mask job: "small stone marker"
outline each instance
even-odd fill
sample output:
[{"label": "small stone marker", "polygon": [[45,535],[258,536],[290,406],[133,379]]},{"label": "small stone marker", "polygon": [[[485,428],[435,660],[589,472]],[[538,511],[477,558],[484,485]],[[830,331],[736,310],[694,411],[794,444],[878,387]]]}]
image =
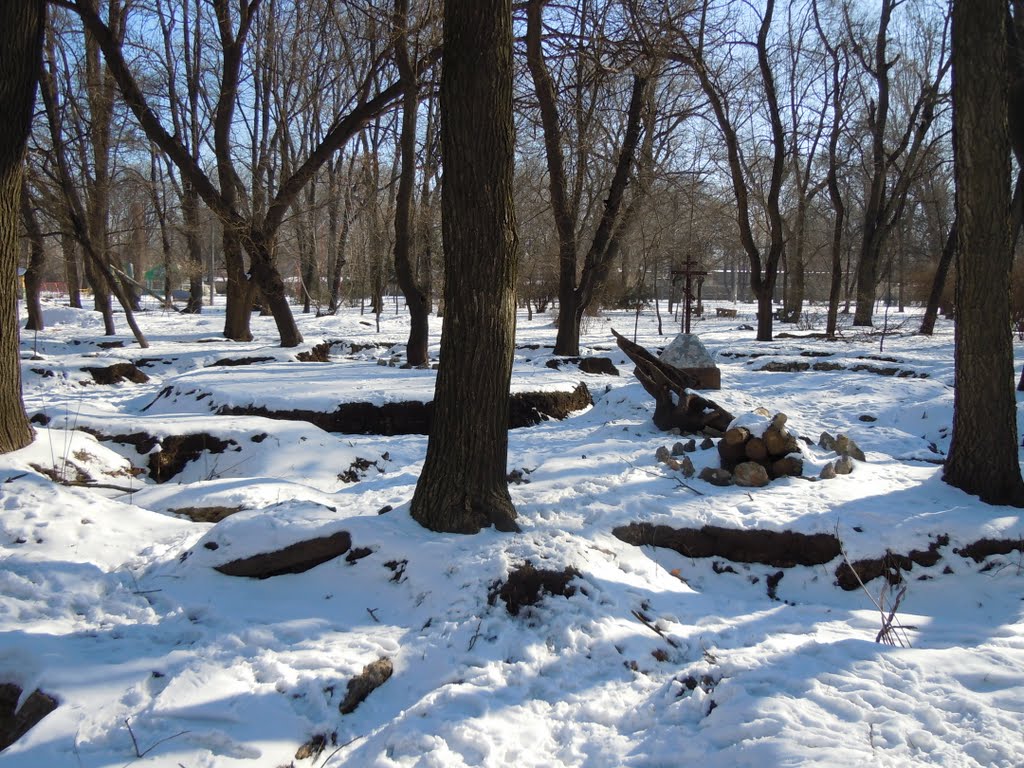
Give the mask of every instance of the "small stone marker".
[{"label": "small stone marker", "polygon": [[660,362],[670,365],[696,378],[700,389],[721,389],[720,371],[714,362],[710,354],[696,334],[681,333],[665,348],[659,357]]}]

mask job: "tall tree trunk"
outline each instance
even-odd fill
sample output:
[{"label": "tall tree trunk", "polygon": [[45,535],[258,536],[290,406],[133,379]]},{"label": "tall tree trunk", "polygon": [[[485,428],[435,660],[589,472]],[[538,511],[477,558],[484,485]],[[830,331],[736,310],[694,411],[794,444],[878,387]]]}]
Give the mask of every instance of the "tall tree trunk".
[{"label": "tall tree trunk", "polygon": [[250,280],[245,268],[245,263],[239,233],[233,228],[225,224],[222,234],[222,244],[226,273],[225,297],[226,299],[224,337],[234,341],[251,341],[253,337],[250,328],[251,314],[256,293],[255,286]]},{"label": "tall tree trunk", "polygon": [[417,282],[412,253],[414,248],[413,199],[416,186],[416,137],[419,102],[419,88],[408,50],[408,0],[395,0],[393,19],[395,31],[395,59],[404,87],[402,118],[399,140],[401,162],[395,204],[395,225],[394,263],[397,282],[405,298],[410,318],[410,327],[406,356],[408,366],[419,366],[428,362],[429,304],[426,293]]},{"label": "tall tree trunk", "polygon": [[353,179],[354,153],[348,164],[348,171],[343,181],[344,188],[343,203],[340,212],[340,228],[338,222],[337,192],[335,192],[329,205],[329,211],[332,215],[330,226],[332,255],[329,284],[330,290],[328,313],[334,315],[340,307],[342,271],[347,261],[347,249],[353,211]]},{"label": "tall tree trunk", "polygon": [[70,230],[70,225],[62,222],[60,239],[63,258],[65,275],[70,307],[81,309],[81,284],[78,253],[78,244]]},{"label": "tall tree trunk", "polygon": [[[127,257],[122,259],[124,271],[128,273],[131,278],[141,283],[144,279],[144,258],[148,245],[149,239],[146,224],[144,208],[140,200],[134,200],[130,208],[130,222],[131,232],[129,240]],[[137,311],[141,310],[141,292],[132,282],[122,283],[124,289],[130,300],[132,307]]]},{"label": "tall tree trunk", "polygon": [[199,230],[200,226],[199,215],[199,197],[194,186],[187,179],[182,181],[181,207],[186,249],[186,266],[189,282],[189,298],[184,309],[185,313],[198,314],[202,312],[204,302],[203,289],[203,276],[205,267]]},{"label": "tall tree trunk", "polygon": [[33,437],[22,401],[17,306],[18,224],[25,147],[30,132],[38,75],[40,71],[45,9],[43,0],[23,0],[0,3],[0,47],[4,58],[3,75],[0,79],[0,111],[5,117],[0,123],[0,453],[7,453],[28,446]]},{"label": "tall tree trunk", "polygon": [[[93,161],[92,173],[86,187],[84,214],[89,243],[82,243],[87,253],[91,249],[97,259],[86,258],[86,274],[94,293],[94,306],[103,316],[106,335],[116,335],[111,297],[112,289],[107,283],[103,267],[110,264],[109,231],[110,188],[112,181],[110,167],[111,141],[115,85],[101,57],[97,39],[86,29],[85,43],[86,95],[91,119],[88,127]],[[105,0],[114,33],[119,40],[123,39],[124,21],[120,0]],[[99,0],[89,0],[94,9]]]},{"label": "tall tree trunk", "polygon": [[608,247],[620,222],[624,194],[635,156],[646,95],[647,77],[635,74],[624,136],[602,215],[584,261],[582,271],[577,279],[579,252],[577,228],[580,211],[579,184],[584,170],[577,168],[577,186],[570,192],[565,160],[562,123],[558,110],[557,91],[543,52],[543,11],[546,0],[530,0],[527,4],[526,57],[539,105],[543,133],[551,203],[558,240],[558,326],[554,350],[558,355],[578,355],[581,324],[584,313],[607,277],[610,268]]},{"label": "tall tree trunk", "polygon": [[24,277],[27,315],[26,330],[39,331],[45,330],[40,300],[40,292],[45,262],[45,250],[42,230],[39,224],[33,202],[30,197],[27,183],[23,183],[21,193],[21,208],[22,218],[28,238],[30,253],[29,262]]},{"label": "tall tree trunk", "polygon": [[1005,43],[1007,39],[1005,0],[954,0],[952,25],[954,158],[957,216],[957,313],[955,339],[955,381],[952,438],[943,478],[948,483],[993,504],[1024,506],[1024,490],[1018,458],[1016,399],[1013,392],[1013,350],[1010,332],[1009,283],[1012,255],[1010,248],[1010,144],[1007,123],[1008,74]]},{"label": "tall tree trunk", "polygon": [[518,530],[507,483],[509,396],[515,329],[516,230],[513,203],[514,124],[512,117],[512,83],[513,61],[511,0],[444,0],[444,51],[441,81],[443,183],[442,188],[442,229],[444,242],[446,311],[442,325],[441,362],[435,389],[433,418],[425,462],[411,505],[412,517],[431,530],[472,533],[492,524],[500,530]]},{"label": "tall tree trunk", "polygon": [[67,217],[76,240],[82,245],[87,275],[94,286],[101,286],[106,304],[96,307],[103,312],[106,335],[114,335],[110,295],[116,296],[123,309],[126,320],[141,348],[148,348],[148,342],[135,320],[131,303],[121,284],[104,255],[94,244],[91,225],[95,225],[100,234],[105,236],[106,222],[96,223],[99,216],[94,204],[92,211],[92,218],[88,215],[72,178],[61,133],[57,102],[57,93],[50,70],[53,65],[52,59],[46,67],[40,67],[39,74],[41,95],[47,119],[53,150],[52,154],[58,171],[57,175]]},{"label": "tall tree trunk", "polygon": [[919,331],[923,335],[932,335],[937,317],[948,274],[949,269],[952,264],[956,250],[957,236],[957,223],[954,219],[937,265],[925,311]]}]

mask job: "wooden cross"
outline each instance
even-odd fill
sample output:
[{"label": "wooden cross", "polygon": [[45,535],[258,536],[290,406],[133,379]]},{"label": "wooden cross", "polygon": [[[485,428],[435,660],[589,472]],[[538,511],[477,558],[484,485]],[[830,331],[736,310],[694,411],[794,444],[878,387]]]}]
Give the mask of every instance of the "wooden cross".
[{"label": "wooden cross", "polygon": [[[692,304],[694,297],[700,302],[699,290],[702,286],[704,277],[708,275],[708,271],[700,269],[699,263],[687,256],[682,268],[671,270],[674,284],[681,277],[685,278],[684,289],[684,296],[685,306],[683,326],[683,332],[689,334],[691,327]],[[698,293],[696,297],[693,291],[693,278],[698,278]]]}]

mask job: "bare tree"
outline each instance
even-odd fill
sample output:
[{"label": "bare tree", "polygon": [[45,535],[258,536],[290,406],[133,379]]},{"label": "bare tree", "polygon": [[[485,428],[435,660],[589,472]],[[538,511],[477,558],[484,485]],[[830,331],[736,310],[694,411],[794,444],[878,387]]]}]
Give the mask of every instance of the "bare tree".
[{"label": "bare tree", "polygon": [[[580,225],[591,226],[582,209],[583,186],[587,168],[595,162],[587,134],[597,126],[598,89],[607,84],[607,70],[601,62],[603,42],[602,18],[591,18],[588,2],[574,11],[577,34],[586,44],[577,46],[578,55],[575,62],[572,119],[576,128],[574,166],[575,176],[570,180],[567,159],[566,138],[559,106],[558,87],[548,65],[544,49],[543,11],[548,0],[531,0],[527,3],[526,54],[540,112],[548,174],[550,200],[559,244],[559,312],[555,354],[579,355],[580,320],[606,278],[614,257],[616,237],[620,236],[626,189],[631,176],[641,132],[642,116],[649,80],[647,70],[633,74],[624,129],[617,143],[617,156],[602,210],[580,267]],[[588,45],[598,49],[590,52]]]},{"label": "bare tree", "polygon": [[[729,17],[738,26],[751,17],[749,13],[734,14],[730,4],[703,0],[693,14],[669,15],[633,3],[633,11],[646,46],[663,52],[667,58],[686,64],[696,76],[725,145],[727,170],[736,204],[736,217],[741,242],[750,267],[750,286],[758,304],[757,340],[771,340],[773,332],[773,299],[785,240],[780,198],[786,174],[787,134],[782,122],[774,71],[771,38],[775,2],[767,0],[751,40],[741,27],[727,32],[715,26]],[[757,91],[744,102],[737,82],[746,79]],[[741,138],[741,129],[755,134],[755,144],[746,148]],[[742,49],[753,48],[756,59],[748,64],[743,61]],[[739,121],[756,114],[756,123],[741,125]],[[759,127],[768,131],[766,136],[756,136]],[[744,42],[728,45],[729,36]],[[759,245],[761,225],[766,245]],[[767,163],[767,172],[759,169]],[[759,156],[763,145],[765,157]]]},{"label": "bare tree", "polygon": [[[907,0],[882,0],[876,30],[870,47],[861,43],[848,9],[844,6],[853,51],[873,86],[867,107],[867,129],[870,142],[868,188],[863,213],[863,227],[857,272],[857,299],[853,323],[857,326],[871,326],[877,287],[884,273],[883,260],[888,238],[902,215],[910,186],[919,172],[925,148],[934,140],[931,129],[940,108],[948,98],[943,85],[950,65],[947,42],[947,26],[943,26],[937,45],[929,36],[929,45],[922,53],[924,61],[912,62],[890,53],[890,29],[895,11],[905,4]],[[915,64],[922,69],[912,75],[916,82],[916,92],[912,93],[900,126],[895,124],[893,108],[893,69],[902,62],[908,67]]]},{"label": "bare tree", "polygon": [[[240,243],[250,256],[250,274],[274,316],[282,346],[296,346],[302,339],[287,301],[284,284],[273,255],[274,239],[295,198],[333,154],[359,133],[363,126],[393,105],[402,92],[401,83],[395,82],[366,99],[364,87],[357,85],[353,96],[331,122],[329,129],[294,172],[280,183],[264,207],[255,200],[249,200],[253,210],[247,213],[240,203],[241,180],[231,153],[231,122],[238,85],[236,61],[261,0],[252,0],[239,6],[237,23],[233,24],[226,0],[215,0],[224,61],[223,75],[214,122],[214,142],[218,165],[218,189],[176,136],[169,133],[152,108],[125,60],[121,47],[102,20],[88,7],[88,0],[53,0],[75,11],[98,41],[125,100],[148,137],[167,154],[225,226],[225,250]],[[239,253],[225,252],[230,284],[249,283]],[[224,333],[231,338],[248,336],[248,309],[236,316],[230,313]],[[365,61],[355,79],[359,82],[373,81],[378,72],[380,61]],[[246,306],[242,301],[233,307]],[[427,56],[432,60],[436,51]]]},{"label": "bare tree", "polygon": [[[155,9],[163,44],[163,64],[166,70],[164,78],[167,84],[167,108],[170,114],[174,133],[180,140],[186,150],[197,164],[205,137],[202,115],[204,85],[201,74],[201,59],[203,51],[200,0],[185,0],[178,5],[167,0],[157,0]],[[186,175],[173,172],[174,166],[168,162],[166,175],[161,172],[160,177],[168,179],[180,202],[182,226],[186,248],[185,272],[189,282],[189,297],[184,310],[189,313],[200,313],[204,305],[203,282],[204,264],[200,234],[200,200],[197,190]]]},{"label": "bare tree", "polygon": [[[109,294],[116,296],[125,314],[125,319],[142,349],[148,347],[148,343],[135,319],[131,300],[108,260],[106,245],[107,238],[106,205],[109,199],[107,188],[95,192],[101,198],[105,198],[102,209],[94,201],[89,208],[83,202],[73,178],[61,129],[57,88],[51,72],[56,67],[50,54],[48,64],[40,68],[40,92],[47,118],[57,179],[65,207],[65,214],[75,238],[82,247],[88,269],[92,270],[94,285],[103,286],[108,296],[104,317],[107,335],[111,335],[114,331],[109,302]],[[101,243],[97,243],[97,238],[101,238]],[[52,47],[47,53],[52,54]]]},{"label": "bare tree", "polygon": [[812,0],[812,10],[819,41],[829,57],[829,77],[825,91],[831,118],[828,138],[826,183],[833,215],[832,235],[830,245],[830,274],[826,328],[827,337],[832,338],[836,337],[843,272],[842,255],[846,213],[846,206],[839,180],[841,165],[839,145],[845,125],[846,113],[845,103],[848,84],[849,58],[845,44],[832,42],[832,36],[822,23],[817,0]]}]

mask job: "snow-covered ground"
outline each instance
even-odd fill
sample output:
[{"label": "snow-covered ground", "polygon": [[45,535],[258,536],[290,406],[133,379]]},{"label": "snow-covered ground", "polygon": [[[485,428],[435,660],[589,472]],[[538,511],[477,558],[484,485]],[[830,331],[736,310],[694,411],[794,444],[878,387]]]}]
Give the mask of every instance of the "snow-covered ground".
[{"label": "snow-covered ground", "polygon": [[[595,405],[566,419],[511,431],[508,462],[530,482],[510,485],[522,533],[434,534],[413,522],[407,511],[425,451],[426,437],[331,434],[304,422],[215,414],[211,403],[330,410],[343,402],[429,399],[434,372],[377,366],[375,358],[401,351],[407,325],[404,314],[383,316],[381,329],[351,309],[335,317],[297,316],[307,343],[298,350],[280,350],[271,319],[253,317],[253,343],[225,343],[218,307],[197,318],[150,310],[138,316],[152,348],[106,348],[98,315],[48,304],[45,332],[21,334],[26,409],[50,419],[30,447],[0,459],[0,679],[57,698],[59,707],[0,757],[0,767],[119,766],[557,766],[1024,765],[1024,555],[1016,551],[977,563],[955,550],[980,538],[1024,538],[1019,510],[987,506],[940,481],[952,414],[952,327],[943,322],[931,339],[913,335],[917,317],[889,313],[898,332],[883,339],[847,331],[839,343],[807,338],[754,343],[749,303],[734,320],[710,316],[694,326],[722,369],[722,390],[709,395],[735,414],[784,412],[792,431],[806,437],[804,474],[756,490],[685,480],[655,459],[656,449],[679,439],[653,427],[653,407],[608,328],[633,336],[633,315],[615,313],[587,320],[584,353],[610,357],[621,377],[547,368],[555,332],[549,316],[519,319],[515,385],[525,391],[588,385]],[[921,550],[949,535],[937,564],[910,570],[897,616],[908,648],[875,643],[882,620],[871,598],[894,599],[880,578],[850,592],[834,584],[841,557],[825,565],[787,568],[685,557],[669,549],[626,545],[611,530],[634,522],[838,534],[850,560]],[[221,575],[214,565],[340,531],[371,553],[355,561],[340,556],[303,573],[258,580]],[[197,435],[229,441],[226,452],[204,451],[165,484],[138,472],[150,459],[130,444],[98,440],[92,435]],[[538,568],[579,571],[571,597],[551,596],[513,616],[489,594],[526,560]],[[867,454],[848,477],[811,481],[834,456],[815,445],[824,430],[849,434]],[[382,656],[393,663],[394,675],[349,715],[338,712],[349,681]],[[95,384],[83,367],[142,360],[148,383]],[[650,312],[640,317],[637,341],[654,351],[671,341],[670,318],[662,337]],[[173,511],[196,507],[241,509],[215,524],[192,522]],[[335,342],[330,363],[295,363],[293,355],[325,340]],[[836,362],[834,369],[781,373],[758,370],[770,362]],[[697,470],[717,463],[714,449],[690,453]],[[206,367],[224,358],[270,358],[247,366]],[[310,758],[295,754],[318,733],[325,748]],[[93,487],[55,484],[49,474],[84,480]],[[437,354],[440,321],[434,318],[431,352]],[[892,377],[855,366],[899,369]]]}]

